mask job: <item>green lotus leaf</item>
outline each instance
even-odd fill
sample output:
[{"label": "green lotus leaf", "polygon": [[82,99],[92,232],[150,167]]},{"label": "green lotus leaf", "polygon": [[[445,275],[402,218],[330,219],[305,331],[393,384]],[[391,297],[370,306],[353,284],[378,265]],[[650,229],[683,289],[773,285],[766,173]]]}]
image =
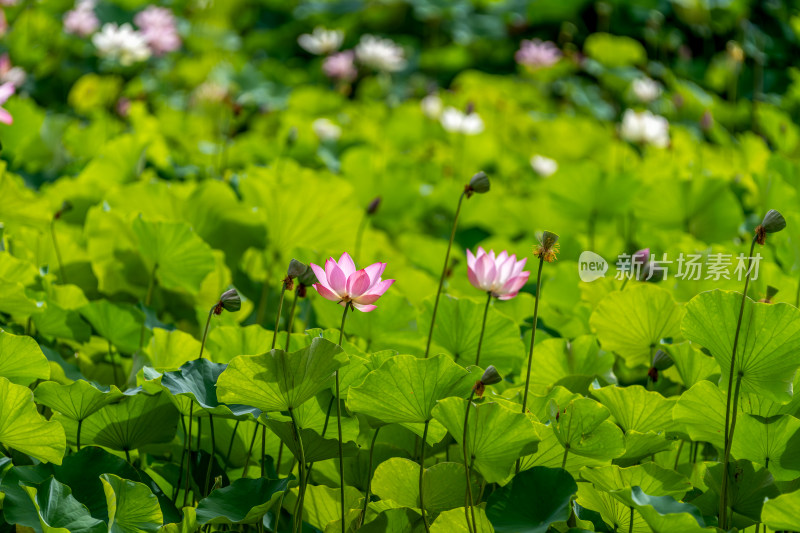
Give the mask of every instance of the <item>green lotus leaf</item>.
[{"label": "green lotus leaf", "polygon": [[699,351],[691,342],[683,342],[681,343],[661,346],[668,353],[674,363],[674,367],[684,387],[690,388],[702,380],[716,381],[719,379],[720,371],[719,366],[715,360]]},{"label": "green lotus leaf", "polygon": [[12,448],[39,460],[60,464],[66,450],[66,444],[64,428],[58,422],[45,420],[38,412],[33,399],[33,393],[26,387],[14,384],[4,377],[0,377],[0,442],[8,448]]},{"label": "green lotus leaf", "polygon": [[[340,496],[341,492],[339,488],[331,488],[326,486],[309,484],[306,489],[303,512],[303,521],[320,530],[324,530],[328,524],[341,520],[340,509]],[[363,498],[360,492],[352,486],[345,486],[345,511],[359,509]],[[283,508],[291,514],[294,509],[299,490],[295,488],[288,491],[283,501]]]},{"label": "green lotus leaf", "polygon": [[[472,467],[476,470],[490,483],[501,482],[509,476],[518,458],[535,453],[540,439],[532,422],[524,413],[512,411],[494,402],[471,405],[468,422],[467,441],[467,452],[471,459]],[[468,404],[466,399],[459,398],[448,398],[439,402],[433,410],[434,418],[442,423],[458,444],[462,446],[465,412]]]},{"label": "green lotus leaf", "polygon": [[576,482],[567,471],[559,468],[534,467],[517,475],[510,484],[496,490],[489,498],[486,511],[487,516],[497,533],[545,533],[553,523],[567,520],[571,512],[570,501],[577,491]]},{"label": "green lotus leaf", "polygon": [[130,304],[118,304],[105,300],[96,300],[81,308],[80,313],[92,326],[98,333],[121,351],[127,353],[137,352],[141,339],[145,345],[149,340],[150,330],[146,328],[142,330],[145,317],[142,311]]},{"label": "green lotus leaf", "polygon": [[354,412],[372,417],[386,423],[423,423],[432,419],[432,411],[437,401],[451,396],[462,397],[467,396],[478,376],[472,375],[454,362],[448,356],[440,355],[424,359],[409,355],[399,355],[387,360],[379,369],[369,373],[361,385],[350,389],[347,405]]},{"label": "green lotus leaf", "polygon": [[236,480],[229,486],[212,491],[210,495],[199,502],[197,509],[197,520],[200,525],[207,524],[250,524],[257,523],[287,489],[293,478],[286,478],[278,480],[265,478],[253,479],[241,478]]},{"label": "green lotus leaf", "polygon": [[88,509],[73,496],[69,487],[58,482],[52,476],[40,484],[21,487],[29,496],[38,513],[39,524],[43,533],[105,533],[109,531],[105,523],[91,516]]},{"label": "green lotus leaf", "polygon": [[705,531],[710,531],[705,528],[705,521],[700,512],[696,507],[688,503],[678,502],[670,495],[656,496],[645,493],[641,487],[636,486],[624,489],[624,493],[630,493],[630,499],[634,507],[652,529],[653,533],[671,533],[679,531],[683,533],[693,533]]},{"label": "green lotus leaf", "polygon": [[17,282],[13,283],[0,280],[0,294],[4,294],[0,302],[0,312],[19,317],[29,317],[42,311],[43,302],[38,302],[29,296],[28,292],[22,284]]},{"label": "green lotus leaf", "polygon": [[153,335],[150,341],[148,351],[151,367],[160,372],[178,369],[183,363],[196,359],[200,350],[200,342],[188,333],[178,330],[169,331],[162,328],[155,328],[151,331]]},{"label": "green lotus leaf", "polygon": [[[473,364],[476,356],[485,305],[472,300],[460,299],[445,294],[439,303],[433,337],[432,353],[444,352],[452,356],[455,361],[465,366]],[[519,371],[525,356],[525,349],[518,326],[512,320],[494,308],[490,308],[487,316],[480,360],[482,365],[494,365],[504,375]],[[428,333],[433,307],[433,299],[427,299],[418,321],[418,330]]]},{"label": "green lotus leaf", "polygon": [[[800,348],[800,310],[788,304],[761,304],[746,298],[735,362],[734,376],[741,379],[741,393],[759,394],[782,404],[791,400],[793,378],[800,363],[794,355]],[[731,354],[742,296],[736,292],[713,290],[696,295],[686,306],[687,312],[682,324],[683,334],[690,340],[703,346],[711,352],[721,369],[720,388],[727,390],[731,368]]]},{"label": "green lotus leaf", "polygon": [[[338,457],[338,439],[336,435],[336,421],[333,417],[327,438],[320,435],[317,431],[300,427],[299,432],[302,442],[304,455],[307,462],[317,462]],[[263,421],[271,431],[276,434],[296,458],[300,458],[300,448],[294,436],[291,421],[282,421],[271,418]],[[343,436],[343,444],[342,448],[343,456],[350,457],[357,455],[358,447],[356,443],[348,440]],[[343,426],[347,419],[342,419]]]},{"label": "green lotus leaf", "polygon": [[311,345],[298,351],[290,353],[277,349],[258,356],[240,356],[233,359],[217,381],[217,395],[219,400],[228,404],[241,404],[254,406],[265,412],[284,411],[298,407],[329,386],[335,372],[349,360],[340,347],[325,339],[315,338]]},{"label": "green lotus leaf", "polygon": [[[572,400],[582,397],[581,394],[573,392],[562,386],[556,385],[544,394],[540,391],[530,390],[528,395],[527,408],[530,413],[535,416],[537,421],[546,421],[550,415],[548,409],[550,401],[553,400],[559,405],[566,405]],[[521,410],[521,395],[518,399]],[[522,392],[520,389],[520,396]]]},{"label": "green lotus leaf", "polygon": [[82,379],[66,385],[50,381],[39,384],[34,391],[34,395],[37,402],[74,420],[83,420],[105,406],[120,400],[124,396],[122,392],[114,386],[104,388]]},{"label": "green lotus leaf", "polygon": [[653,533],[650,527],[639,512],[632,512],[631,508],[621,502],[613,495],[596,489],[590,482],[580,482],[578,486],[576,503],[582,507],[598,513],[607,527],[609,531],[644,533]]},{"label": "green lotus leaf", "polygon": [[[226,325],[216,327],[208,333],[207,348],[216,362],[227,363],[238,355],[249,356],[263,354],[271,345],[273,333],[257,324],[253,324],[243,327]],[[277,346],[285,346],[285,339],[283,343],[278,342]],[[301,335],[294,335],[294,337],[304,337]]]},{"label": "green lotus leaf", "polygon": [[603,349],[613,351],[622,357],[628,367],[650,364],[656,348],[664,338],[680,338],[680,327],[683,310],[674,300],[669,292],[652,284],[646,283],[630,287],[624,291],[615,291],[610,293],[602,300],[593,313],[590,320],[591,327],[597,336]]},{"label": "green lotus leaf", "polygon": [[[543,423],[532,422],[541,439],[536,454],[523,457],[521,461],[521,470],[526,470],[536,466],[555,468],[562,467],[565,449],[550,426]],[[564,468],[577,478],[581,468],[585,466],[600,466],[610,464],[611,459],[603,459],[572,454],[569,458]]]},{"label": "green lotus leaf", "polygon": [[591,335],[583,335],[571,341],[563,338],[556,338],[546,339],[536,344],[533,357],[535,362],[531,374],[531,383],[549,386],[577,376],[588,377],[591,382],[596,376],[608,382],[615,382],[612,371],[615,356],[611,353],[601,350],[595,337]]},{"label": "green lotus leaf", "polygon": [[[466,520],[465,508],[461,507],[443,512],[439,514],[430,526],[431,533],[471,533],[472,518],[471,515],[469,526]],[[474,511],[477,532],[491,533],[496,530],[488,518],[483,508],[478,506],[474,506],[470,509]]]},{"label": "green lotus leaf", "polygon": [[724,426],[726,402],[725,393],[709,381],[700,381],[680,396],[673,410],[673,417],[676,427],[686,432],[693,441],[709,442],[719,449],[724,449]]},{"label": "green lotus leaf", "polygon": [[163,515],[160,508],[158,499],[146,485],[110,474],[104,474],[100,476],[108,507],[108,533],[153,533],[159,530],[163,523]]},{"label": "green lotus leaf", "polygon": [[616,465],[581,469],[581,477],[590,482],[599,490],[611,493],[633,487],[638,487],[651,496],[671,496],[680,499],[693,487],[686,477],[674,471],[661,467],[654,463],[650,462],[626,468],[622,468]]},{"label": "green lotus leaf", "polygon": [[[393,457],[378,465],[372,479],[372,492],[382,500],[390,500],[400,505],[414,509],[419,509],[419,464],[408,459],[397,457]],[[462,463],[442,462],[426,468],[423,474],[423,487],[426,511],[434,514],[464,506],[466,490],[465,472]],[[480,486],[473,477],[472,482],[473,495],[479,494]]]},{"label": "green lotus leaf", "polygon": [[788,415],[782,415],[766,418],[740,413],[737,420],[731,454],[738,459],[746,459],[766,467],[777,481],[789,481],[800,477],[800,420]]},{"label": "green lotus leaf", "polygon": [[38,274],[38,270],[30,263],[20,259],[8,253],[0,254],[0,278],[8,282],[21,283],[24,287],[34,283]]},{"label": "green lotus leaf", "polygon": [[762,522],[769,528],[776,531],[783,530],[788,530],[793,531],[800,530],[800,490],[786,494],[782,494],[776,497],[768,499],[764,504],[761,515]]},{"label": "green lotus leaf", "polygon": [[79,342],[88,342],[91,336],[91,328],[87,322],[83,320],[77,311],[65,309],[55,303],[48,301],[47,305],[43,308],[41,312],[32,315],[32,320],[38,333],[47,337],[55,337],[75,340]]},{"label": "green lotus leaf", "polygon": [[588,398],[579,398],[571,401],[566,406],[560,407],[555,400],[551,400],[548,407],[550,424],[560,443],[567,449],[569,453],[603,459],[611,459],[622,456],[625,450],[623,434],[619,427],[608,419],[610,413],[608,409],[599,403]]},{"label": "green lotus leaf", "polygon": [[[152,395],[140,392],[133,395],[127,395],[117,403],[107,405],[85,419],[81,425],[81,443],[103,446],[119,451],[135,450],[145,445],[170,442],[176,434],[179,414],[166,393],[160,393]],[[69,418],[58,416],[54,417],[63,425],[70,443],[76,443],[78,422]]]},{"label": "green lotus leaf", "polygon": [[0,376],[6,378],[12,383],[19,385],[29,385],[38,379],[43,380],[50,380],[50,368],[47,360],[37,342],[31,337],[14,335],[0,329]]},{"label": "green lotus leaf", "polygon": [[224,364],[214,363],[206,359],[196,359],[185,363],[178,370],[164,373],[161,377],[161,385],[169,394],[170,398],[182,414],[187,416],[191,412],[198,416],[205,412],[228,418],[233,418],[237,416],[245,416],[253,411],[249,406],[234,405],[228,406],[218,402],[216,386],[218,379],[227,366]]},{"label": "green lotus leaf", "polygon": [[618,459],[627,461],[636,460],[652,455],[659,452],[671,450],[673,446],[673,440],[667,440],[665,432],[658,433],[651,431],[644,433],[639,432],[635,430],[630,430],[624,433],[625,454]]},{"label": "green lotus leaf", "polygon": [[160,286],[166,289],[182,289],[192,293],[196,293],[204,279],[214,268],[214,260],[211,249],[193,230],[187,223],[162,221],[150,222],[138,217],[133,221],[132,230],[138,241],[138,250],[145,262],[148,272],[154,271]]},{"label": "green lotus leaf", "polygon": [[196,516],[196,508],[188,506],[182,509],[183,515],[182,519],[180,518],[174,523],[166,524],[158,531],[161,533],[194,533],[198,530],[198,526]]},{"label": "green lotus leaf", "polygon": [[[360,533],[406,533],[410,531],[414,531],[417,526],[421,524],[421,515],[413,510],[408,508],[395,508],[393,509],[387,509],[379,513],[359,529]],[[434,526],[430,526],[432,531]]]},{"label": "green lotus leaf", "polygon": [[[760,520],[763,504],[766,499],[777,497],[780,493],[774,482],[772,474],[765,468],[756,468],[749,460],[737,460],[731,462],[729,467],[731,474],[728,479],[728,507],[733,510],[733,526],[740,528],[747,527]],[[713,506],[709,513],[703,508],[704,514],[717,514],[723,466],[721,462],[707,467],[704,480],[710,489],[702,496],[708,496]]]}]

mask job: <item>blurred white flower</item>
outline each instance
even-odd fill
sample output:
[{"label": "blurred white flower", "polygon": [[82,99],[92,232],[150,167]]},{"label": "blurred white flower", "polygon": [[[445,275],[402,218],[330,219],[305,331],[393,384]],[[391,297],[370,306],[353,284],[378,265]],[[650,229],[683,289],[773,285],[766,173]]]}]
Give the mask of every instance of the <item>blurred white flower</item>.
[{"label": "blurred white flower", "polygon": [[20,67],[12,65],[8,53],[4,53],[0,58],[0,84],[11,83],[15,88],[21,86],[25,81],[27,77],[25,70]]},{"label": "blurred white flower", "polygon": [[437,119],[442,115],[443,106],[441,98],[435,94],[430,94],[421,99],[420,104],[423,112],[428,118]]},{"label": "blurred white flower", "polygon": [[192,99],[196,103],[218,103],[223,101],[228,95],[228,88],[220,82],[212,80],[207,80],[195,88]]},{"label": "blurred white flower", "polygon": [[650,144],[657,147],[663,148],[669,145],[669,124],[666,118],[654,114],[649,111],[638,112],[628,109],[624,114],[620,132],[623,138],[634,143]]},{"label": "blurred white flower", "polygon": [[347,81],[351,81],[355,79],[357,75],[357,70],[354,64],[354,52],[349,50],[328,56],[323,62],[322,69],[326,76],[336,80]]},{"label": "blurred white flower", "polygon": [[160,55],[177,50],[181,45],[181,40],[177,30],[176,22],[174,16],[170,10],[166,8],[151,5],[144,10],[136,14],[134,21],[141,31],[147,44],[155,55]]},{"label": "blurred white flower", "polygon": [[322,27],[316,27],[311,34],[303,34],[299,36],[298,43],[303,49],[314,55],[325,55],[330,54],[338,50],[341,46],[344,39],[344,32],[337,30],[328,30]]},{"label": "blurred white flower", "polygon": [[87,37],[99,29],[100,22],[94,12],[95,3],[94,0],[78,0],[75,5],[75,8],[65,13],[63,18],[64,30],[66,33],[78,35],[82,37]]},{"label": "blurred white flower", "polygon": [[395,72],[404,69],[407,64],[402,47],[388,39],[384,39],[370,35],[364,35],[355,49],[355,53],[358,60],[366,66],[379,71],[390,72]]},{"label": "blurred white flower", "polygon": [[555,160],[539,155],[534,155],[530,160],[531,166],[536,173],[543,177],[548,177],[554,174],[558,169],[558,164]]},{"label": "blurred white flower", "polygon": [[661,95],[661,87],[658,82],[647,77],[635,79],[632,83],[632,90],[636,98],[643,103],[648,103],[653,101]]},{"label": "blurred white flower", "polygon": [[335,141],[340,138],[342,131],[340,127],[327,118],[321,118],[315,120],[312,124],[312,129],[320,140],[324,142],[327,141]]},{"label": "blurred white flower", "polygon": [[137,62],[145,61],[150,57],[151,51],[142,33],[135,30],[130,24],[126,23],[119,26],[115,23],[108,23],[103,25],[102,30],[91,38],[93,43],[102,57],[118,61],[122,66],[129,66]]},{"label": "blurred white flower", "polygon": [[520,64],[531,68],[548,67],[558,62],[562,55],[561,51],[557,47],[554,42],[548,41],[544,42],[539,39],[523,40],[520,44],[520,48],[515,54],[515,60]]},{"label": "blurred white flower", "polygon": [[484,128],[484,124],[480,116],[474,112],[467,114],[453,107],[446,107],[441,115],[440,121],[445,130],[452,132],[456,132],[468,135],[474,135],[483,132]]}]

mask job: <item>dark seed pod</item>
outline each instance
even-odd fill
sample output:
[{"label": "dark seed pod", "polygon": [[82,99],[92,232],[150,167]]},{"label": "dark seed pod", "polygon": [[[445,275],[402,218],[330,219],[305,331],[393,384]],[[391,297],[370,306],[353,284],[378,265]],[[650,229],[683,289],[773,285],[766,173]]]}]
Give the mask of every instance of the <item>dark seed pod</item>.
[{"label": "dark seed pod", "polygon": [[490,180],[484,171],[480,171],[473,176],[468,185],[464,188],[468,198],[474,193],[483,194],[490,191]]},{"label": "dark seed pod", "polygon": [[240,297],[235,289],[230,289],[221,295],[218,305],[222,307],[221,308],[230,312],[234,312],[238,311],[241,307],[241,301]]},{"label": "dark seed pod", "polygon": [[304,272],[299,276],[298,275],[298,280],[301,285],[307,286],[311,286],[314,284],[318,283],[316,276],[311,268],[307,266]]},{"label": "dark seed pod", "polygon": [[492,364],[486,368],[480,380],[484,385],[493,385],[498,383],[502,381],[502,377],[494,366]]},{"label": "dark seed pod", "polygon": [[288,268],[287,273],[289,277],[293,279],[301,276],[305,272],[308,267],[303,263],[295,259],[292,259]]},{"label": "dark seed pod", "polygon": [[783,216],[778,211],[773,209],[768,211],[761,224],[763,227],[766,233],[775,233],[783,230],[786,226],[786,222]]},{"label": "dark seed pod", "polygon": [[367,215],[374,215],[377,211],[380,205],[382,200],[381,196],[377,196],[371,201],[366,210]]},{"label": "dark seed pod", "polygon": [[658,370],[665,370],[671,367],[674,363],[669,354],[664,351],[659,349],[655,353],[653,361],[653,367]]}]

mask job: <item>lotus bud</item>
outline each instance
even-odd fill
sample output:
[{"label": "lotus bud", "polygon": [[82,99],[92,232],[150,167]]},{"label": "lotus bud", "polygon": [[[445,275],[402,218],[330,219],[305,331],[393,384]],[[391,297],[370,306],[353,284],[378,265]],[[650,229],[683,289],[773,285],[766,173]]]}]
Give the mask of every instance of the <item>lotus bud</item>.
[{"label": "lotus bud", "polygon": [[760,303],[766,303],[770,304],[773,303],[773,299],[779,291],[778,289],[772,286],[767,286],[766,293],[765,297],[759,300]]},{"label": "lotus bud", "polygon": [[669,354],[665,351],[659,349],[656,352],[653,359],[653,367],[659,370],[665,370],[671,367],[674,363]]},{"label": "lotus bud", "polygon": [[215,306],[214,313],[220,315],[223,309],[232,312],[238,311],[241,307],[241,300],[238,292],[234,289],[230,289],[222,294],[217,305]]},{"label": "lotus bud", "polygon": [[486,368],[480,380],[484,385],[493,385],[498,383],[502,381],[502,377],[494,366],[492,364]]},{"label": "lotus bud", "polygon": [[782,230],[786,227],[786,222],[783,216],[777,211],[773,209],[768,211],[761,223],[755,230],[756,236],[756,242],[761,245],[765,245],[766,234],[772,233],[776,233]]},{"label": "lotus bud", "polygon": [[298,275],[298,280],[300,284],[306,286],[310,286],[318,283],[316,276],[313,271],[310,267],[306,267],[305,271],[299,276]]},{"label": "lotus bud", "polygon": [[551,231],[544,231],[539,240],[539,244],[534,246],[533,253],[536,256],[547,262],[553,262],[556,258],[559,248],[558,242],[559,236]]},{"label": "lotus bud", "polygon": [[475,109],[475,107],[474,103],[470,101],[471,102],[468,102],[465,108],[465,115],[469,115],[473,113]]},{"label": "lotus bud", "polygon": [[60,219],[63,215],[71,210],[73,206],[72,206],[71,202],[65,200],[62,204],[61,208],[55,213],[53,218],[56,220]]},{"label": "lotus bud", "polygon": [[289,266],[287,271],[288,277],[292,279],[300,277],[306,271],[308,267],[303,263],[295,259],[292,259]]},{"label": "lotus bud", "polygon": [[370,202],[366,210],[367,215],[371,216],[376,213],[380,205],[382,200],[381,196],[377,196]]},{"label": "lotus bud", "polygon": [[293,126],[290,129],[286,137],[285,142],[287,147],[289,148],[293,147],[296,142],[298,134],[297,128]]},{"label": "lotus bud", "polygon": [[490,180],[484,171],[480,171],[473,176],[468,184],[465,188],[465,192],[468,198],[474,193],[483,194],[490,190]]}]

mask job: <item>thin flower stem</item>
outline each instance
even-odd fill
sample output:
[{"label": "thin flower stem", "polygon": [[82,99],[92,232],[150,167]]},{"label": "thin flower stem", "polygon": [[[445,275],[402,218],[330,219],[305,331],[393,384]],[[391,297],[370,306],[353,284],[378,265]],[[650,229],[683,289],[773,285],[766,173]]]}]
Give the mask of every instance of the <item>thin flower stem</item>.
[{"label": "thin flower stem", "polygon": [[253,436],[252,436],[247,455],[243,469],[242,478],[246,478],[248,474],[249,466],[255,441],[258,434],[259,425],[257,421],[255,421],[256,426],[254,429]]},{"label": "thin flower stem", "polygon": [[[473,389],[466,404],[463,433],[462,438],[462,451],[466,477],[467,497],[465,512],[469,533],[475,533],[477,526],[474,511],[474,501],[472,492],[470,472],[468,448],[467,440],[468,436],[468,425],[469,413],[472,402],[474,396],[475,390]],[[470,518],[471,517],[472,523],[470,526]]]},{"label": "thin flower stem", "polygon": [[426,420],[424,428],[421,446],[420,459],[419,482],[419,498],[420,508],[426,533],[431,533],[425,511],[424,497],[423,492],[423,479],[425,455],[425,448],[429,426],[430,420]]},{"label": "thin flower stem", "polygon": [[275,327],[274,328],[271,349],[275,349],[276,342],[279,325],[282,311],[282,307],[285,295],[286,289],[285,283],[282,285],[276,317]]},{"label": "thin flower stem", "polygon": [[225,458],[225,466],[227,467],[229,463],[230,457],[235,439],[237,430],[241,421],[237,420],[234,426],[227,450]]},{"label": "thin flower stem", "polygon": [[374,449],[380,428],[381,427],[376,428],[370,445],[367,476],[366,491],[363,508],[359,522],[359,526],[365,519],[370,499],[372,471]]},{"label": "thin flower stem", "polygon": [[193,401],[190,404],[188,431],[185,435],[185,440],[188,458],[185,478],[184,491],[183,503],[181,507],[185,507],[187,504],[187,500],[189,492],[189,485],[191,466],[191,439],[193,408]]},{"label": "thin flower stem", "polygon": [[114,357],[112,344],[110,340],[108,342],[108,350],[109,358],[111,362],[113,373],[114,384],[120,386],[119,378],[118,373],[119,375],[119,366],[116,359]]},{"label": "thin flower stem", "polygon": [[[335,373],[335,386],[337,410],[338,451],[340,484],[340,499],[341,525],[341,529],[342,533],[346,533],[345,512],[345,486],[343,460],[343,440],[342,433],[341,410],[340,383],[338,369]],[[352,305],[348,302],[345,302],[345,308],[342,317],[340,331],[339,346],[342,347],[345,323],[349,307]]]},{"label": "thin flower stem", "polygon": [[266,452],[265,454],[266,448],[266,424],[262,428],[261,451],[260,474],[262,478],[266,477]]},{"label": "thin flower stem", "polygon": [[298,457],[299,479],[298,499],[294,519],[295,521],[293,531],[302,531],[302,517],[305,492],[308,480],[305,474],[305,460],[304,449],[301,436],[294,415],[293,410],[290,406],[288,410],[292,423],[293,435],[297,442],[300,457]]},{"label": "thin flower stem", "polygon": [[80,451],[81,447],[80,436],[81,432],[81,428],[83,420],[84,419],[80,419],[78,420],[77,429],[77,451]]},{"label": "thin flower stem", "polygon": [[[148,288],[144,302],[144,307],[149,307],[151,304],[155,281],[156,270],[159,265],[155,264],[152,270],[148,284]],[[140,328],[139,347],[138,352],[141,353],[143,347],[144,339],[146,328],[146,324],[143,322]]]},{"label": "thin flower stem", "polygon": [[565,469],[567,461],[569,451],[569,447],[565,445],[565,450],[563,455],[562,458],[561,469]]},{"label": "thin flower stem", "polygon": [[[325,437],[329,425],[330,415],[335,398],[336,397],[332,396],[329,402],[326,412],[325,420],[323,426],[321,437]],[[314,462],[310,462],[306,470],[307,471],[306,476],[310,478],[314,464]]]},{"label": "thin flower stem", "polygon": [[295,289],[290,311],[287,327],[287,334],[285,347],[285,351],[288,352],[290,347],[290,341],[293,329],[293,325],[297,300],[298,298],[299,286]]},{"label": "thin flower stem", "polygon": [[730,455],[733,441],[733,437],[737,418],[738,398],[743,375],[739,374],[737,378],[734,391],[734,395],[730,425],[730,434],[724,451],[721,490],[721,503],[719,520],[722,524],[724,514],[724,520],[727,525],[727,508],[727,497],[728,471],[730,460]]},{"label": "thin flower stem", "polygon": [[489,290],[487,293],[487,299],[483,315],[482,323],[477,350],[475,364],[477,367],[479,364],[482,344],[484,336],[486,323],[488,312],[489,307],[492,299],[492,294]]},{"label": "thin flower stem", "polygon": [[[727,522],[727,492],[729,452],[733,435],[731,424],[731,405],[732,401],[731,394],[733,387],[733,383],[738,342],[750,278],[750,271],[754,249],[758,237],[754,237],[751,244],[748,260],[744,289],[737,322],[732,350],[727,393],[725,426],[724,441],[724,456],[722,478],[720,493],[719,520],[719,524],[721,528],[725,529]],[[738,386],[735,392],[733,401],[735,410],[738,393]],[[734,415],[733,413],[735,423],[735,412]]]},{"label": "thin flower stem", "polygon": [[204,348],[210,323],[214,310],[215,306],[211,308],[208,314],[207,321],[205,326],[204,333],[202,339],[200,351],[199,355],[197,359],[200,360],[203,356]]},{"label": "thin flower stem", "polygon": [[214,427],[213,420],[213,416],[209,411],[209,419],[211,439],[211,447],[209,461],[206,474],[204,490],[204,494],[206,497],[209,493],[209,487],[211,478],[212,468],[216,448]]},{"label": "thin flower stem", "polygon": [[630,516],[629,529],[629,533],[633,533],[634,523],[634,508],[630,506]]},{"label": "thin flower stem", "polygon": [[425,359],[429,356],[430,349],[432,338],[440,297],[442,291],[444,279],[448,268],[449,258],[457,227],[458,220],[463,200],[466,193],[463,191],[459,198],[454,218],[450,237],[443,267],[438,286],[430,324],[425,353]]},{"label": "thin flower stem", "polygon": [[[186,438],[184,438],[184,443],[182,446],[182,450],[180,462],[179,467],[179,473],[177,483],[173,490],[173,494],[172,498],[173,504],[177,504],[177,497],[180,490],[183,479],[183,470],[184,462],[186,454],[186,443],[188,442]],[[181,421],[183,432],[186,437],[186,428],[185,417],[181,415]]]},{"label": "thin flower stem", "polygon": [[68,284],[60,250],[55,229],[55,223],[56,219],[55,218],[51,220],[50,227],[53,244],[58,264],[59,264],[59,272],[61,276],[61,280],[63,284]]},{"label": "thin flower stem", "polygon": [[[539,304],[541,297],[541,281],[544,259],[544,255],[541,255],[539,263],[537,277],[537,284],[533,320],[531,335],[531,340],[529,350],[525,387],[523,395],[522,413],[526,413],[527,409],[527,402],[534,348],[538,317]],[[520,469],[520,459],[517,459],[515,470],[515,475],[519,473]]]},{"label": "thin flower stem", "polygon": [[679,465],[680,459],[680,458],[685,441],[681,439],[679,446],[676,457],[674,465],[674,470],[676,470],[676,472]]}]

